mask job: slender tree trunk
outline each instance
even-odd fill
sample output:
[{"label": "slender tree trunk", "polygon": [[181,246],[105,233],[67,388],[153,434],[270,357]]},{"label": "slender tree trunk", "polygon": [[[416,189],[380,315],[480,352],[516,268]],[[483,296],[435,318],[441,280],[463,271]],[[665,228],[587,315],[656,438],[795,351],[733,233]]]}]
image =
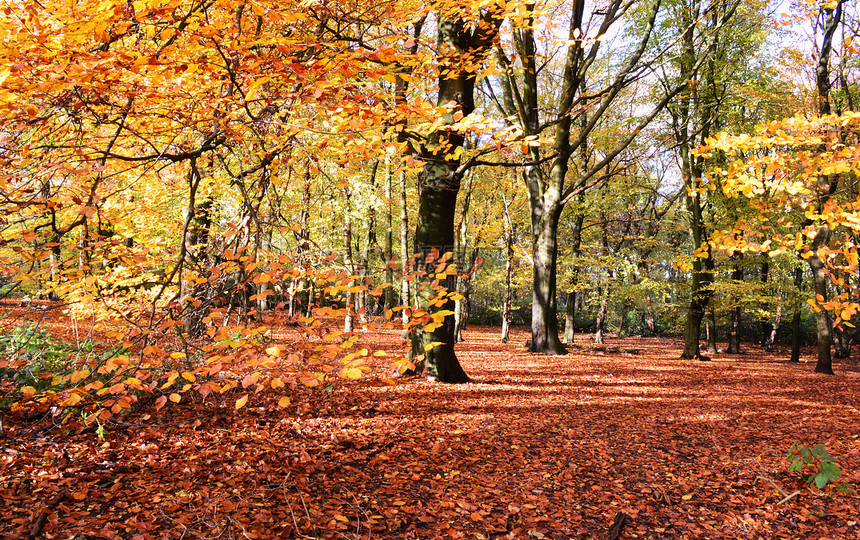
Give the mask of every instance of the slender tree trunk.
[{"label": "slender tree trunk", "polygon": [[[762,303],[762,315],[760,319],[761,345],[765,350],[772,346],[772,342],[768,345],[769,338],[771,334],[772,326],[769,318],[767,314],[771,306],[767,300]],[[769,260],[765,257],[760,266],[760,281],[762,289],[762,296],[767,297],[768,293],[767,286],[769,278],[769,273],[770,269]],[[781,298],[777,307],[778,311],[781,310]]]},{"label": "slender tree trunk", "polygon": [[[730,354],[740,354],[740,348],[741,305],[741,300],[738,294],[732,294],[732,306],[730,320],[730,329],[728,342],[728,346],[726,352]],[[741,266],[742,254],[736,251],[732,256],[733,260],[733,268],[731,278],[736,291],[743,281],[743,267]]]},{"label": "slender tree trunk", "polygon": [[777,299],[777,303],[775,317],[773,322],[769,327],[770,330],[768,335],[763,344],[764,351],[772,351],[781,321],[783,309],[782,294],[780,294]]},{"label": "slender tree trunk", "polygon": [[799,298],[802,293],[803,279],[803,271],[801,267],[796,267],[794,273],[794,283],[798,299],[795,300],[795,305],[792,318],[791,332],[792,336],[792,345],[790,361],[795,363],[800,361],[801,337],[801,321],[803,305]]},{"label": "slender tree trunk", "polygon": [[568,292],[565,310],[564,344],[573,345],[575,341],[575,325],[576,303],[576,290],[574,289]]},{"label": "slender tree trunk", "polygon": [[390,166],[386,165],[385,201],[387,209],[383,251],[385,282],[391,285],[383,290],[383,305],[385,310],[389,310],[393,308],[395,304],[394,291],[394,275],[392,266],[393,256],[393,219],[392,204],[391,200],[392,194],[393,175]]},{"label": "slender tree trunk", "polygon": [[456,278],[456,290],[460,297],[455,302],[455,331],[456,341],[464,341],[462,333],[468,317],[468,307],[470,290],[469,275],[471,268],[467,270],[468,260],[468,217],[472,195],[473,175],[468,173],[465,176],[465,185],[463,189],[463,203],[457,222],[455,253],[458,274]]},{"label": "slender tree trunk", "polygon": [[[573,224],[571,235],[570,245],[573,257],[573,266],[571,270],[571,279],[572,283],[568,296],[565,313],[564,342],[568,344],[573,345],[575,341],[575,336],[576,290],[578,286],[579,274],[578,260],[581,254],[581,243],[582,229],[584,221],[584,214],[578,211],[573,220]],[[584,191],[579,198],[579,203],[584,204]],[[588,157],[583,157],[584,161]]]},{"label": "slender tree trunk", "polygon": [[[410,274],[410,269],[412,260],[408,245],[408,214],[406,184],[406,177],[404,172],[400,172],[400,214],[401,218],[400,237],[401,265],[401,270],[402,276],[401,281],[400,300],[401,306],[409,306],[412,304],[410,300],[410,291],[409,282],[407,278]],[[410,321],[407,311],[403,309],[402,316],[402,324],[406,324]]]},{"label": "slender tree trunk", "polygon": [[345,201],[344,224],[344,244],[345,248],[344,253],[346,271],[350,274],[345,300],[345,306],[346,310],[344,322],[344,332],[348,333],[353,331],[353,323],[354,295],[352,291],[354,282],[351,276],[354,274],[354,268],[352,248],[352,233],[351,206],[350,202],[351,198],[350,187],[344,188]]},{"label": "slender tree trunk", "polygon": [[[596,318],[596,327],[595,331],[594,342],[598,344],[604,344],[605,322],[608,308],[609,288],[608,281],[601,289],[601,301]],[[611,278],[611,271],[610,273],[610,280]]]},{"label": "slender tree trunk", "polygon": [[812,276],[815,299],[818,352],[818,360],[814,371],[818,373],[833,374],[831,354],[831,331],[832,323],[829,312],[822,305],[821,299],[827,299],[829,278],[825,270],[825,266],[817,254],[818,248],[827,244],[830,236],[829,226],[825,224],[818,229],[811,243],[809,251],[810,255],[807,260]]},{"label": "slender tree trunk", "polygon": [[509,202],[503,192],[504,214],[504,221],[505,227],[504,231],[505,251],[506,255],[505,264],[505,271],[504,288],[502,312],[502,320],[501,343],[508,343],[511,321],[512,288],[511,285],[513,270],[514,248],[513,250],[514,229],[510,214],[510,208],[517,194],[513,194]]},{"label": "slender tree trunk", "polygon": [[[818,354],[815,372],[833,375],[831,352],[831,333],[832,323],[829,313],[822,305],[828,298],[828,279],[823,261],[818,257],[818,249],[828,243],[831,232],[828,223],[823,223],[816,231],[809,248],[807,261],[812,273],[817,330]],[[830,83],[830,57],[832,50],[832,41],[841,20],[843,0],[837,0],[834,6],[821,6],[821,11],[825,18],[821,49],[816,70],[816,83],[818,94],[818,113],[822,116],[831,114],[830,99],[831,90]],[[835,193],[839,175],[821,176],[818,197],[818,206],[821,211],[826,201]]]},{"label": "slender tree trunk", "polygon": [[650,292],[646,292],[646,300],[647,304],[645,310],[645,325],[650,336],[656,335],[656,320],[655,313],[653,307],[653,296]]},{"label": "slender tree trunk", "polygon": [[717,335],[715,313],[713,306],[708,306],[705,319],[706,325],[706,352],[709,354],[717,354],[718,350],[716,344],[716,337]]},{"label": "slender tree trunk", "polygon": [[621,305],[619,312],[619,317],[620,319],[616,331],[616,336],[619,338],[623,337],[624,333],[625,325],[627,317],[628,308],[628,304],[625,300]]}]

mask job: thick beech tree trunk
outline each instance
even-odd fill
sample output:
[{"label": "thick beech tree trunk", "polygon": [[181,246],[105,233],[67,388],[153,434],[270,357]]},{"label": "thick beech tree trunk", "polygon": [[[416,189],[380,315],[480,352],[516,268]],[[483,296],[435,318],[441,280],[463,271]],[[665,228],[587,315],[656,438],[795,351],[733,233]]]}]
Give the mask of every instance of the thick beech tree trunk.
[{"label": "thick beech tree trunk", "polygon": [[[452,249],[455,243],[455,222],[456,202],[463,173],[460,169],[459,150],[463,147],[464,137],[458,132],[440,129],[431,134],[421,155],[425,165],[419,177],[419,208],[414,243],[416,252],[419,256],[415,295],[418,308],[429,313],[447,312],[441,322],[430,330],[418,331],[412,333],[412,358],[418,373],[426,367],[428,380],[452,383],[468,382],[469,378],[460,365],[454,351],[455,337],[454,302],[448,295],[442,305],[430,306],[430,300],[435,295],[434,287],[437,283],[450,291],[454,291],[455,281],[452,276],[438,280],[437,257]],[[443,115],[443,124],[450,125],[456,121],[454,116],[466,116],[474,111],[475,70],[467,65],[484,55],[492,45],[501,23],[503,7],[495,5],[483,15],[481,23],[470,29],[464,20],[440,14],[438,20],[438,49],[443,55],[439,62],[439,72],[437,105],[448,110]]]},{"label": "thick beech tree trunk", "polygon": [[[825,266],[817,252],[819,248],[827,245],[831,233],[828,223],[823,223],[817,229],[810,244],[807,259],[812,275],[816,316],[818,355],[815,372],[833,375],[831,352],[831,333],[832,323],[829,312],[823,307],[822,302],[828,300],[828,289],[829,277],[825,271]],[[818,113],[822,116],[831,114],[830,99],[830,57],[832,50],[832,41],[841,20],[843,0],[837,0],[834,5],[820,7],[824,20],[824,30],[818,64],[816,68],[816,83],[818,94]],[[835,193],[838,182],[838,175],[822,176],[819,183],[818,204],[820,210],[829,198]]]},{"label": "thick beech tree trunk", "polygon": [[560,340],[557,316],[557,235],[558,220],[561,212],[561,207],[550,207],[547,211],[541,212],[536,217],[534,209],[532,214],[533,242],[533,299],[531,327],[532,331],[531,351],[549,354],[566,354],[566,349]]}]

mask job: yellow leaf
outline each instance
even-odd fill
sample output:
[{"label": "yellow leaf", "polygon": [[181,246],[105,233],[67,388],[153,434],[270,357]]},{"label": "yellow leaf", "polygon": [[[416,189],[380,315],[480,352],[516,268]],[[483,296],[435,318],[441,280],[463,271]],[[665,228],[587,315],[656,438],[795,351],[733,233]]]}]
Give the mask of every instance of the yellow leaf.
[{"label": "yellow leaf", "polygon": [[280,378],[276,378],[272,380],[270,384],[271,384],[272,389],[277,389],[283,387],[284,387],[284,383]]},{"label": "yellow leaf", "polygon": [[276,346],[272,346],[272,347],[267,348],[265,352],[269,355],[279,357],[282,355],[280,348]]},{"label": "yellow leaf", "polygon": [[436,341],[428,343],[425,347],[424,346],[425,351],[429,351],[433,349],[438,346],[444,344],[441,342],[434,342]]},{"label": "yellow leaf", "polygon": [[170,354],[170,357],[174,359],[181,359],[186,357],[186,354],[181,352],[174,352]]},{"label": "yellow leaf", "polygon": [[278,406],[284,408],[282,407],[287,407],[290,403],[290,399],[285,396],[279,399]]},{"label": "yellow leaf", "polygon": [[23,386],[21,389],[21,393],[27,396],[31,396],[35,395],[36,391],[35,387],[29,386]]},{"label": "yellow leaf", "polygon": [[694,496],[691,494],[686,494],[681,497],[682,500],[689,500]]},{"label": "yellow leaf", "polygon": [[177,393],[171,393],[169,397],[170,401],[175,403],[179,403],[181,399],[181,396]]},{"label": "yellow leaf", "polygon": [[236,399],[235,407],[237,410],[240,409],[245,406],[248,400],[248,394],[247,394],[242,397],[237,400]]},{"label": "yellow leaf", "polygon": [[342,378],[357,379],[362,377],[362,371],[357,368],[345,368],[338,373]]}]

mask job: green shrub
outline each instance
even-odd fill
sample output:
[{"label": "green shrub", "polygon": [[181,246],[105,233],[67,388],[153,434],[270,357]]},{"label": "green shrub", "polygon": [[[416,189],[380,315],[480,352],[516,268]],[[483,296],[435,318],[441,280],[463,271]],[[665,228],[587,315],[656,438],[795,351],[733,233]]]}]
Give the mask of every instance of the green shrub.
[{"label": "green shrub", "polygon": [[[820,490],[830,482],[835,481],[841,476],[841,469],[831,458],[824,445],[820,444],[811,447],[795,442],[791,447],[786,458],[789,463],[788,472],[799,472],[804,475],[807,483],[814,483]],[[808,474],[803,473],[805,469]]]}]

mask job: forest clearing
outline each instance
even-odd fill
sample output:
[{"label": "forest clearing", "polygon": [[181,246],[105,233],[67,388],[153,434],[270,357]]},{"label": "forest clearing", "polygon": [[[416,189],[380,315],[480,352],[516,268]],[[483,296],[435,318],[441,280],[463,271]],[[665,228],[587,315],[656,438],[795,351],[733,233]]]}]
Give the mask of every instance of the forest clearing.
[{"label": "forest clearing", "polygon": [[[289,390],[290,407],[277,407],[277,398],[261,394],[237,411],[231,398],[214,395],[168,406],[155,416],[149,408],[105,422],[103,432],[59,423],[62,417],[4,418],[0,475],[4,538],[26,538],[42,516],[39,538],[288,538],[374,539],[631,538],[767,538],[844,539],[857,538],[860,471],[860,366],[855,361],[837,364],[835,378],[812,373],[813,350],[804,351],[802,364],[788,364],[785,347],[768,354],[752,346],[740,355],[715,355],[710,363],[680,359],[681,342],[664,338],[609,338],[603,350],[584,335],[567,356],[529,354],[522,345],[529,333],[517,327],[509,344],[498,344],[498,327],[469,327],[457,353],[473,382],[460,385],[439,385],[414,377],[386,383],[392,364],[378,359],[361,380],[339,380],[327,391],[297,386]],[[787,456],[793,443],[824,444],[843,474],[820,490],[804,480],[812,468],[789,474]],[[394,353],[409,346],[396,331],[360,333],[362,344]],[[607,536],[618,513],[629,516],[619,536]]]}]

